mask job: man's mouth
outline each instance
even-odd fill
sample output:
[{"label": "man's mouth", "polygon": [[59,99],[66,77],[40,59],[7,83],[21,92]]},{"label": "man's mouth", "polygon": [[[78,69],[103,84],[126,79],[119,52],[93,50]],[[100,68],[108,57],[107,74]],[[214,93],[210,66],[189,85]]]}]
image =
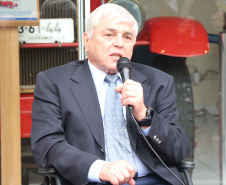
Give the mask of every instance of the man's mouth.
[{"label": "man's mouth", "polygon": [[122,55],[120,54],[112,54],[111,56],[115,58],[116,59],[118,59],[122,57]]}]

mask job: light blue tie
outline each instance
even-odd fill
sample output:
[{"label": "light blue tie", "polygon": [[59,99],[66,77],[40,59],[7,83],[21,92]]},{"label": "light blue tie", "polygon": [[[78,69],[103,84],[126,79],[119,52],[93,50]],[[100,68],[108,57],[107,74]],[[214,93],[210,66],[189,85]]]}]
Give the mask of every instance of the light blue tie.
[{"label": "light blue tie", "polygon": [[105,119],[104,124],[105,138],[106,160],[112,162],[112,161],[121,160],[123,159],[128,161],[129,163],[134,165],[136,168],[130,143],[126,126],[126,122],[124,118],[122,106],[120,102],[121,96],[120,98],[120,94],[115,91],[114,88],[118,79],[118,77],[116,74],[106,75],[105,80],[108,84],[105,101]]}]

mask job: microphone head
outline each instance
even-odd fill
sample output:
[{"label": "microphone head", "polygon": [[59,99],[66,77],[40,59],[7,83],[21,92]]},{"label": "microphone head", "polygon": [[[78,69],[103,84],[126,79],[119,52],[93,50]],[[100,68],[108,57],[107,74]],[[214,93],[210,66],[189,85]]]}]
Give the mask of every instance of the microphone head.
[{"label": "microphone head", "polygon": [[125,57],[121,57],[117,62],[117,69],[121,74],[122,69],[126,68],[130,70],[132,68],[132,64],[130,60],[129,59]]}]

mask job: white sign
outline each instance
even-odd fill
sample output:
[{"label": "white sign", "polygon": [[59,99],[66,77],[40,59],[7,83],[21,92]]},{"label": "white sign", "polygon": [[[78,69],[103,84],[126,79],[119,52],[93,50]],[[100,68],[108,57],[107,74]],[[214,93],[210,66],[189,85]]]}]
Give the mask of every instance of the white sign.
[{"label": "white sign", "polygon": [[69,18],[64,18],[60,19],[40,19],[40,26],[22,26],[18,27],[19,39],[20,43],[69,43],[74,42],[74,24],[73,19]]},{"label": "white sign", "polygon": [[0,0],[0,20],[37,20],[38,13],[37,10],[37,0]]}]

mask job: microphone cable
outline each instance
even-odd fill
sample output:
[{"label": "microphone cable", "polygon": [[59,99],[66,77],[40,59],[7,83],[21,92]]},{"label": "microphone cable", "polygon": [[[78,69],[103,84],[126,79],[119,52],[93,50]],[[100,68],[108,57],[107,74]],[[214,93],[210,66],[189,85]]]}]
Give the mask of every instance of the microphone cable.
[{"label": "microphone cable", "polygon": [[149,147],[155,155],[160,161],[163,165],[176,179],[183,185],[186,185],[174,174],[164,162],[154,149],[148,141],[145,136],[138,124],[134,116],[133,111],[130,110],[132,109],[129,109],[133,119],[138,130],[138,131],[141,135]]}]

